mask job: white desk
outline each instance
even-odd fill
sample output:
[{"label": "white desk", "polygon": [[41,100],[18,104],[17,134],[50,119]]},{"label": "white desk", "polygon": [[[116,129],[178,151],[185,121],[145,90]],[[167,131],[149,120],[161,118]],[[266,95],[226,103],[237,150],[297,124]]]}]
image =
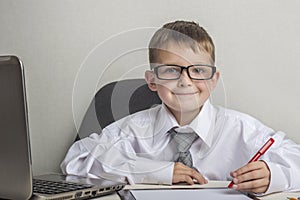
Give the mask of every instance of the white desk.
[{"label": "white desk", "polygon": [[[124,188],[127,189],[168,189],[172,188],[179,189],[189,189],[187,188],[193,189],[197,188],[201,189],[210,188],[223,188],[227,186],[229,182],[225,181],[211,181],[207,184],[203,185],[194,184],[196,185],[174,185],[170,186],[162,185],[146,185],[144,184],[128,185]],[[300,196],[300,192],[284,192],[280,193],[276,193],[259,197],[257,197],[258,199],[263,200],[287,200],[287,197],[293,197],[295,198]],[[97,198],[95,199],[100,200],[120,200],[120,197],[115,193],[109,195]]]},{"label": "white desk", "polygon": [[101,197],[95,198],[95,200],[120,200],[120,196],[119,198],[118,194],[114,193],[112,194],[111,194]]},{"label": "white desk", "polygon": [[[300,196],[300,192],[296,193],[279,193],[268,195],[263,197],[259,197],[258,199],[263,200],[287,200],[287,197],[293,197],[295,198]],[[96,200],[121,200],[119,196],[117,195],[119,194],[114,193],[106,196],[105,196],[94,199]]]},{"label": "white desk", "polygon": [[[287,200],[287,197],[293,197],[295,198],[300,196],[300,192],[296,193],[279,193],[268,195],[263,197],[259,197],[258,199],[263,200]],[[94,199],[96,200],[121,200],[119,196],[117,195],[119,194],[114,193],[106,196],[105,196]]]}]

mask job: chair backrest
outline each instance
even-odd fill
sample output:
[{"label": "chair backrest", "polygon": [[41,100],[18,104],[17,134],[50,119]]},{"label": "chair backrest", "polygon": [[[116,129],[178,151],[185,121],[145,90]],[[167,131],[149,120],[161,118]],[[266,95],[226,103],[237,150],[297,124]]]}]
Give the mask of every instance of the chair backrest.
[{"label": "chair backrest", "polygon": [[126,80],[115,81],[107,84],[102,87],[96,94],[89,106],[84,117],[80,126],[76,140],[81,139],[95,132],[100,134],[102,129],[111,123],[128,115],[132,114],[136,112],[150,108],[158,104],[161,104],[161,101],[156,92],[150,91],[144,79],[124,79]]}]

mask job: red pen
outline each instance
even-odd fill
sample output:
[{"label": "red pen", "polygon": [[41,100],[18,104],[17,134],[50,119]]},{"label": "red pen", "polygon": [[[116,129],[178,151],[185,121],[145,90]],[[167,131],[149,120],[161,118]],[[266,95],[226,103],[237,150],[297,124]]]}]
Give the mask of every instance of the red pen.
[{"label": "red pen", "polygon": [[[248,163],[254,162],[258,160],[271,146],[274,142],[274,139],[272,138],[270,138],[261,148],[251,159]],[[233,185],[234,184],[232,180],[228,186],[228,188],[231,188]]]}]

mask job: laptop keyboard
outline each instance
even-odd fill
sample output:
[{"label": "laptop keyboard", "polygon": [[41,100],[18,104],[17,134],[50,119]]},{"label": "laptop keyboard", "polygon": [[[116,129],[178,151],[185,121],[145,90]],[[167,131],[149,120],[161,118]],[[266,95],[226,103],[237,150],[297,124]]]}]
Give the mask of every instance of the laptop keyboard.
[{"label": "laptop keyboard", "polygon": [[33,191],[34,193],[47,194],[56,194],[68,192],[78,190],[90,188],[93,186],[89,185],[81,184],[66,182],[62,182],[43,180],[37,179],[33,179]]}]

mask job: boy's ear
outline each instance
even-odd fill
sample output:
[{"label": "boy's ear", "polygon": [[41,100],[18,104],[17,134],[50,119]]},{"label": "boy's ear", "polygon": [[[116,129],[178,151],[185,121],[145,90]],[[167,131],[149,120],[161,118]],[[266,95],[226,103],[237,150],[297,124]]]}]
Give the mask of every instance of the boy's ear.
[{"label": "boy's ear", "polygon": [[145,79],[147,83],[150,90],[153,91],[157,91],[155,80],[155,73],[154,75],[153,71],[147,70],[145,73]]},{"label": "boy's ear", "polygon": [[215,87],[216,87],[220,76],[220,72],[218,71],[216,71],[212,79],[211,78],[212,84],[211,88],[212,86],[211,90],[215,89]]}]

